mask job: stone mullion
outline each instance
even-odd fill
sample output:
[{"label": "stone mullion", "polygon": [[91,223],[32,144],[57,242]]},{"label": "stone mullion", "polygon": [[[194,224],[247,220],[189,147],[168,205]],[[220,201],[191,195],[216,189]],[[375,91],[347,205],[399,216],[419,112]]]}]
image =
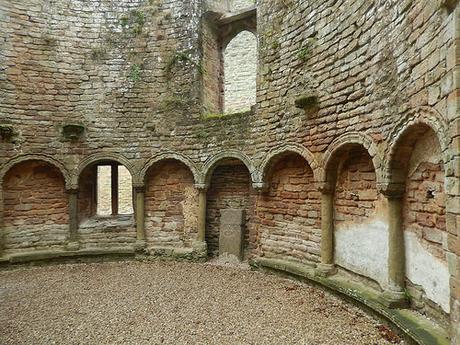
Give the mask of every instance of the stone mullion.
[{"label": "stone mullion", "polygon": [[112,164],[111,167],[111,201],[112,215],[118,215],[119,209],[118,211],[119,206],[118,185],[119,180],[118,175],[118,164]]}]

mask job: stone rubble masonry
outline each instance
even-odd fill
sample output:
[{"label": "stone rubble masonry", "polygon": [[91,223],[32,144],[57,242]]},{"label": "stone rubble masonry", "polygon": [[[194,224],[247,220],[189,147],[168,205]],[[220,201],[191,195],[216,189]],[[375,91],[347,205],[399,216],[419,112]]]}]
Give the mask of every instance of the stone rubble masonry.
[{"label": "stone rubble masonry", "polygon": [[[210,252],[217,251],[220,208],[242,208],[246,212],[245,257],[276,254],[290,260],[318,260],[320,217],[280,215],[275,227],[263,225],[273,208],[264,199],[281,197],[281,188],[297,186],[280,179],[293,177],[290,172],[275,172],[273,179],[279,178],[279,191],[272,185],[265,196],[251,187],[268,187],[262,173],[267,157],[288,147],[298,147],[314,174],[304,171],[304,177],[325,189],[337,186],[328,168],[329,158],[337,160],[337,167],[347,163],[342,146],[362,146],[372,158],[373,167],[364,183],[375,183],[367,192],[356,180],[338,181],[349,190],[341,190],[338,217],[363,221],[372,208],[373,199],[381,190],[390,195],[407,176],[398,176],[398,154],[409,161],[415,142],[406,133],[423,136],[419,126],[431,127],[440,145],[435,162],[425,149],[417,171],[408,180],[404,223],[417,231],[424,247],[449,266],[450,282],[452,344],[460,345],[460,129],[457,75],[460,9],[441,0],[323,1],[265,0],[257,3],[258,74],[255,113],[207,119],[202,114],[217,112],[222,90],[218,76],[210,78],[219,66],[217,56],[208,61],[206,51],[215,51],[212,28],[206,29],[203,18],[207,3],[200,0],[131,0],[109,1],[57,0],[52,2],[12,0],[0,2],[0,128],[13,128],[12,138],[0,138],[0,222],[2,229],[2,255],[24,250],[64,248],[68,239],[68,191],[78,190],[79,240],[82,246],[133,246],[136,236],[134,220],[128,217],[100,226],[95,219],[95,163],[117,161],[131,171],[134,187],[153,187],[141,173],[151,159],[165,154],[187,163],[195,178],[176,175],[182,190],[157,190],[168,204],[192,195],[193,183],[204,188],[213,157],[238,159],[246,165],[218,166],[210,178],[206,235]],[[184,213],[177,206],[168,220],[158,219],[156,234],[171,232],[171,246],[188,246],[194,239],[195,224],[190,226],[190,234],[181,239]],[[311,111],[295,108],[295,99],[315,94],[318,110]],[[74,140],[63,134],[62,127],[71,122],[85,127],[82,135]],[[364,211],[353,205],[356,190],[370,193]],[[284,224],[291,224],[279,244],[264,242]],[[288,197],[279,201],[297,212],[312,211],[299,201],[297,209]],[[226,3],[227,8],[241,9],[247,5]],[[320,199],[312,193],[301,202]],[[350,178],[361,174],[348,168]],[[146,196],[147,204],[161,206]],[[439,191],[426,200],[433,187]],[[306,230],[297,237],[292,235],[301,228]],[[166,183],[167,177],[154,180]]]}]

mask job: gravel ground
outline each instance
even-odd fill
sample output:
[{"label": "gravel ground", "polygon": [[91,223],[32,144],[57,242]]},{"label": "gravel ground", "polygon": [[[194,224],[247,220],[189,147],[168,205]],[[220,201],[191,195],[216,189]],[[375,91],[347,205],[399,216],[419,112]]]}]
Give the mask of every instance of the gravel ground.
[{"label": "gravel ground", "polygon": [[316,288],[275,276],[227,266],[163,262],[116,262],[107,263],[58,265],[0,271],[0,344],[220,344],[309,344],[314,345],[391,344],[380,335],[378,323],[356,307]]}]

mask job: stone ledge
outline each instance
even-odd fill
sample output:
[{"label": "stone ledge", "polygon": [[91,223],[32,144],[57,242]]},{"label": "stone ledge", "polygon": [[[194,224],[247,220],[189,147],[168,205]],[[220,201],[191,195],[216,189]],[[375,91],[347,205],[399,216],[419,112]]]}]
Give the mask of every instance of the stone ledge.
[{"label": "stone ledge", "polygon": [[254,258],[250,263],[253,268],[260,268],[279,273],[285,273],[296,278],[320,285],[330,290],[356,302],[372,311],[398,328],[408,339],[416,344],[425,345],[450,345],[448,332],[436,324],[424,318],[418,314],[410,310],[398,309],[390,309],[384,306],[381,302],[381,294],[371,289],[350,281],[339,275],[328,277],[322,277],[317,275],[314,268],[304,265],[282,260],[262,258]]},{"label": "stone ledge", "polygon": [[112,248],[94,248],[82,249],[74,251],[55,250],[43,251],[36,251],[26,252],[8,255],[1,259],[0,263],[7,264],[22,263],[63,258],[77,258],[91,256],[134,256],[135,253],[133,248],[121,248],[116,247]]}]

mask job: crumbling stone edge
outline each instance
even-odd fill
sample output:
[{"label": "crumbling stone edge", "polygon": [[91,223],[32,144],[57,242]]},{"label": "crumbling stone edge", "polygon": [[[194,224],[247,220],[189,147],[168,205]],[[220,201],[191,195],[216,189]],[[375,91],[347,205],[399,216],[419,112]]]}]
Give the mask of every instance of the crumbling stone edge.
[{"label": "crumbling stone edge", "polygon": [[279,274],[311,284],[317,285],[341,297],[349,300],[387,322],[401,334],[405,339],[406,343],[424,345],[450,345],[449,332],[438,325],[409,310],[401,309],[390,309],[383,305],[379,293],[364,286],[353,282],[339,274],[333,276],[325,277],[313,267],[311,265],[301,264],[283,260],[259,257],[251,259],[249,263],[253,269]]},{"label": "crumbling stone edge", "polygon": [[137,250],[133,248],[120,247],[104,248],[94,248],[71,250],[58,250],[36,251],[25,252],[14,254],[8,256],[0,257],[0,267],[10,267],[19,264],[38,264],[41,262],[63,262],[83,260],[92,262],[95,258],[106,259],[118,259],[122,260],[129,259],[144,261],[153,260],[168,260],[198,262],[205,262],[207,258],[207,253],[206,248],[200,248],[195,246],[194,248],[180,248],[158,247],[160,246],[141,250]]}]

